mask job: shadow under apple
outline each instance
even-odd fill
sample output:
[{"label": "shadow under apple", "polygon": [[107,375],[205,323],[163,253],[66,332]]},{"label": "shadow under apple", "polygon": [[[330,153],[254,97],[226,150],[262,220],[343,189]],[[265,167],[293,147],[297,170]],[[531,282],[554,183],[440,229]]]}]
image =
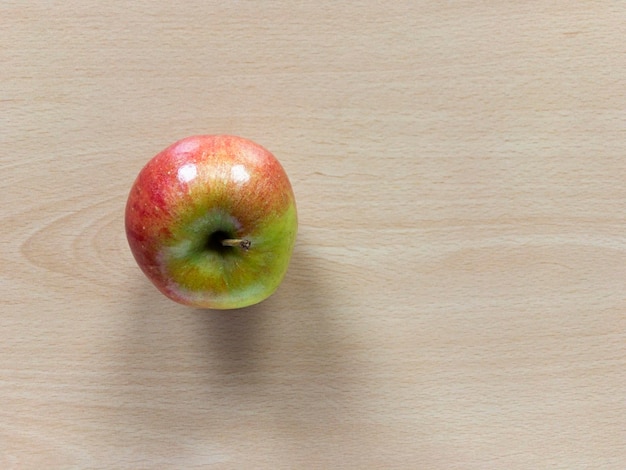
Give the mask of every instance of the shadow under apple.
[{"label": "shadow under apple", "polygon": [[[162,440],[181,439],[192,443],[212,439],[227,446],[236,442],[235,429],[245,425],[247,439],[279,443],[290,456],[300,451],[292,436],[308,436],[307,440],[325,440],[357,414],[357,404],[351,401],[352,389],[357,386],[358,362],[344,343],[349,336],[340,306],[334,304],[341,286],[327,282],[333,261],[323,259],[300,234],[287,275],[276,293],[264,302],[244,309],[223,311],[197,310],[175,304],[163,296],[144,278],[138,276],[133,305],[126,315],[125,331],[118,332],[120,343],[113,375],[119,395],[115,398],[121,404],[115,425],[121,430],[119,446],[132,446],[144,453],[160,453]],[[154,443],[147,440],[135,443],[122,437],[130,434],[154,436]]]}]

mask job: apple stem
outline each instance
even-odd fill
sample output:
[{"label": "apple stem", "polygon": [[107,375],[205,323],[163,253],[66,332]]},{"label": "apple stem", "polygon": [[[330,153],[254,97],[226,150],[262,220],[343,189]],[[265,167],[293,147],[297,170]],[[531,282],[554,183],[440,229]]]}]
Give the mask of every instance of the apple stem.
[{"label": "apple stem", "polygon": [[244,239],[222,239],[221,242],[222,246],[235,247],[239,247],[246,251],[250,248],[251,244],[250,240]]}]

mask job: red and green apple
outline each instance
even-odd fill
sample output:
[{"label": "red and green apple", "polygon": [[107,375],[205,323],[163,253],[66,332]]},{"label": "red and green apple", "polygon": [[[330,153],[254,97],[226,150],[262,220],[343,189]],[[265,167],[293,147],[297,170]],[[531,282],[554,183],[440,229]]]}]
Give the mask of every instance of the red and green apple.
[{"label": "red and green apple", "polygon": [[297,220],[295,200],[291,184],[281,164],[267,149],[247,139],[226,135],[201,135],[182,139],[160,152],[142,168],[131,189],[126,206],[125,225],[129,246],[140,268],[160,291],[173,300],[190,306],[215,309],[241,308],[261,302],[275,291],[285,276],[296,238]]}]

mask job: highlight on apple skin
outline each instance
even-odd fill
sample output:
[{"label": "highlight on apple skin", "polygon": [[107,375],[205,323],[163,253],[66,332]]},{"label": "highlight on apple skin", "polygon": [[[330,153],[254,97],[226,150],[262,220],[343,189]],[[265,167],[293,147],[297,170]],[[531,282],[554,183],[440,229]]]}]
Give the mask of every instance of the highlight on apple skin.
[{"label": "highlight on apple skin", "polygon": [[298,224],[294,193],[286,173],[276,158],[262,146],[241,137],[226,135],[199,135],[182,139],[160,152],[143,167],[131,188],[126,207],[125,224],[127,239],[134,258],[143,272],[161,292],[174,301],[194,307],[217,309],[232,309],[253,305],[269,297],[278,287],[286,273],[295,242]]}]

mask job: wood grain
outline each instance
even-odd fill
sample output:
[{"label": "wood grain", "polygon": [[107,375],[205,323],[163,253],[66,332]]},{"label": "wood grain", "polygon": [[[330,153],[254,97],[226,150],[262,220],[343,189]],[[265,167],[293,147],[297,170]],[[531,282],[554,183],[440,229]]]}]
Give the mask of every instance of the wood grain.
[{"label": "wood grain", "polygon": [[[213,468],[622,469],[626,463],[626,239],[625,234],[626,128],[626,6],[616,2],[317,2],[76,2],[5,2],[0,5],[0,155],[2,207],[0,223],[0,468]],[[129,186],[145,161],[176,139],[196,133],[234,133],[256,140],[276,153],[292,179],[302,221],[296,250],[286,281],[272,298],[257,306],[233,312],[198,311],[175,305],[156,292],[134,264],[123,234],[123,210]]]}]

